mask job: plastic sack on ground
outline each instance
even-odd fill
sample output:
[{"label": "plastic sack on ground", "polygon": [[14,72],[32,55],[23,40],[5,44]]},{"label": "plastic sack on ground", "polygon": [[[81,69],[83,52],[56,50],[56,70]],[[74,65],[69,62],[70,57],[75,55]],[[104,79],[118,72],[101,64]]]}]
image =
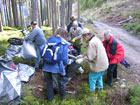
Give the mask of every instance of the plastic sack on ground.
[{"label": "plastic sack on ground", "polygon": [[35,46],[31,41],[24,41],[23,44],[21,51],[21,56],[23,59],[27,59],[27,60],[36,58],[37,56]]},{"label": "plastic sack on ground", "polygon": [[17,66],[19,71],[19,76],[20,74],[21,81],[25,82],[29,82],[30,78],[34,75],[35,71],[35,68],[27,65],[26,64],[22,64],[20,62]]},{"label": "plastic sack on ground", "polygon": [[13,62],[8,56],[1,56],[0,59],[0,103],[2,104],[9,105],[7,104],[12,102],[15,105],[17,105],[17,102],[21,95],[21,83],[20,78]]},{"label": "plastic sack on ground", "polygon": [[23,45],[14,45],[10,44],[7,48],[6,50],[6,54],[11,57],[16,57],[14,56],[20,57],[21,56],[20,53],[22,46]]},{"label": "plastic sack on ground", "polygon": [[[81,65],[80,64],[76,64],[74,61],[72,64],[68,65],[65,67],[66,73],[66,74],[63,79],[64,81],[64,83],[65,85],[69,83],[69,82],[72,78],[74,76],[76,69],[77,71],[80,66],[81,68]],[[58,84],[58,82],[56,78],[55,77],[54,75],[53,78],[53,88],[57,90],[59,89]]]}]

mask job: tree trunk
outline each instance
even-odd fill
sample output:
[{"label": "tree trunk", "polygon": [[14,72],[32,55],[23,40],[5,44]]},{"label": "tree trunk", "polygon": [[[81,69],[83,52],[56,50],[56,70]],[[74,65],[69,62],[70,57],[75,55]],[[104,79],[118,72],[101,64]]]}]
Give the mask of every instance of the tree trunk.
[{"label": "tree trunk", "polygon": [[8,16],[7,11],[6,4],[5,0],[3,0],[3,6],[5,17],[6,26],[8,26]]},{"label": "tree trunk", "polygon": [[80,0],[78,0],[78,21],[80,21]]},{"label": "tree trunk", "polygon": [[41,19],[41,23],[43,26],[43,18],[44,20],[43,13],[43,9],[42,0],[40,0],[40,12],[41,16],[40,14]]},{"label": "tree trunk", "polygon": [[8,25],[9,26],[11,26],[11,21],[9,8],[9,3],[10,1],[9,0],[5,0],[6,7],[7,13]]},{"label": "tree trunk", "polygon": [[54,11],[55,13],[54,8],[54,1],[52,0],[51,1],[52,7],[51,5],[52,9],[52,25],[53,31],[53,35],[55,35],[55,17],[54,19],[55,14]]},{"label": "tree trunk", "polygon": [[1,15],[2,25],[5,26],[6,26],[5,16],[3,4],[3,0],[1,0]]},{"label": "tree trunk", "polygon": [[57,17],[58,19],[57,12],[57,7],[56,0],[54,0],[54,5],[53,3],[54,11],[54,19],[55,31],[57,28]]},{"label": "tree trunk", "polygon": [[70,17],[72,16],[72,0],[68,0],[68,15],[67,20],[68,18],[67,23],[67,25],[70,21]]},{"label": "tree trunk", "polygon": [[24,14],[22,10],[22,4],[23,6],[22,1],[23,0],[19,0],[19,6],[20,18],[20,22],[22,27],[24,27],[24,22],[23,17],[24,19]]},{"label": "tree trunk", "polygon": [[61,27],[65,28],[65,4],[64,0],[61,0],[61,8],[60,6],[61,11],[60,15],[61,21]]},{"label": "tree trunk", "polygon": [[32,12],[32,21],[37,21],[37,22],[39,25],[39,21],[38,16],[39,18],[38,9],[38,2],[35,0],[31,0],[31,4]]},{"label": "tree trunk", "polygon": [[0,32],[4,31],[3,30],[2,21],[1,17],[2,19],[1,14],[1,10],[0,13]]},{"label": "tree trunk", "polygon": [[19,27],[21,26],[19,16],[19,11],[17,7],[17,0],[12,0],[12,8],[14,20],[14,26]]},{"label": "tree trunk", "polygon": [[14,26],[13,19],[12,11],[11,0],[5,0],[6,4],[6,7],[8,19],[8,26],[14,27],[12,26]]},{"label": "tree trunk", "polygon": [[40,1],[36,1],[38,2],[38,15],[39,27],[43,26],[42,25],[42,21],[41,14],[41,6],[39,9],[40,3]]},{"label": "tree trunk", "polygon": [[47,0],[47,16],[48,22],[48,26],[51,26],[51,14],[52,12],[51,13],[52,9],[50,3],[51,5],[51,1],[49,0]]}]

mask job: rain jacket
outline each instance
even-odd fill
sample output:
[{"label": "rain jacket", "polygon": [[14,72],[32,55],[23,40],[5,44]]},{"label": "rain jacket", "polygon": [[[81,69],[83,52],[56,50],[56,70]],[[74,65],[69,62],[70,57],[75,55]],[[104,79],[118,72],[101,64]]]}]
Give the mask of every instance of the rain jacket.
[{"label": "rain jacket", "polygon": [[87,53],[83,55],[83,60],[87,62],[88,62],[88,63],[90,67],[90,71],[93,72],[99,72],[103,71],[107,69],[109,64],[108,61],[107,55],[104,47],[101,41],[95,36],[94,36],[89,40]]},{"label": "rain jacket", "polygon": [[107,56],[108,54],[109,64],[115,64],[119,63],[123,60],[124,56],[124,50],[122,46],[112,37],[114,36],[111,36],[109,41],[104,40],[103,43],[106,50]]},{"label": "rain jacket", "polygon": [[83,38],[81,37],[82,33],[82,29],[79,27],[77,27],[76,31],[72,26],[68,35],[70,41],[71,40],[74,38],[76,38],[76,42],[72,44],[75,45],[73,46],[80,47],[80,44],[84,43],[83,42]]},{"label": "rain jacket", "polygon": [[42,30],[38,27],[37,27],[33,29],[31,33],[27,38],[26,36],[26,40],[34,40],[37,45],[40,46],[45,44],[46,43],[46,39]]},{"label": "rain jacket", "polygon": [[[66,75],[65,66],[64,65],[69,63],[68,54],[68,46],[67,45],[64,47],[64,53],[63,51],[64,56],[63,56],[65,60],[63,61],[58,62],[60,63],[50,64],[49,64],[45,62],[43,62],[43,68],[42,66],[43,71],[48,72],[54,73],[58,73],[62,75]],[[66,40],[62,39],[62,41],[66,44],[68,44],[66,42]]]}]

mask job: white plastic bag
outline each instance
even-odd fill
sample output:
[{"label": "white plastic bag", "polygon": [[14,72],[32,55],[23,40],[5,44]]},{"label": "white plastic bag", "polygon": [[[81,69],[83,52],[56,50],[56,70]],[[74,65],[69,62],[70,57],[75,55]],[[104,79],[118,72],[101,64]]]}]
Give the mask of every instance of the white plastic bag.
[{"label": "white plastic bag", "polygon": [[37,56],[35,46],[31,41],[24,41],[23,44],[21,51],[21,57],[24,59],[28,59],[26,60],[37,58]]}]

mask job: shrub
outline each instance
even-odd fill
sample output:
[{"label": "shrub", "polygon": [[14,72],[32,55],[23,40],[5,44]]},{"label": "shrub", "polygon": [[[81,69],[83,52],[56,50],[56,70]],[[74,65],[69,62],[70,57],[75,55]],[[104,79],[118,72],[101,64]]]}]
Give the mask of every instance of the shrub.
[{"label": "shrub", "polygon": [[130,88],[128,92],[130,99],[130,101],[131,105],[139,105],[140,103],[140,86],[136,85],[138,86],[134,86],[130,87]]},{"label": "shrub", "polygon": [[123,26],[127,31],[132,32],[132,33],[138,35],[136,36],[140,36],[140,23],[137,19],[135,20],[134,20],[130,22],[124,24]]}]

